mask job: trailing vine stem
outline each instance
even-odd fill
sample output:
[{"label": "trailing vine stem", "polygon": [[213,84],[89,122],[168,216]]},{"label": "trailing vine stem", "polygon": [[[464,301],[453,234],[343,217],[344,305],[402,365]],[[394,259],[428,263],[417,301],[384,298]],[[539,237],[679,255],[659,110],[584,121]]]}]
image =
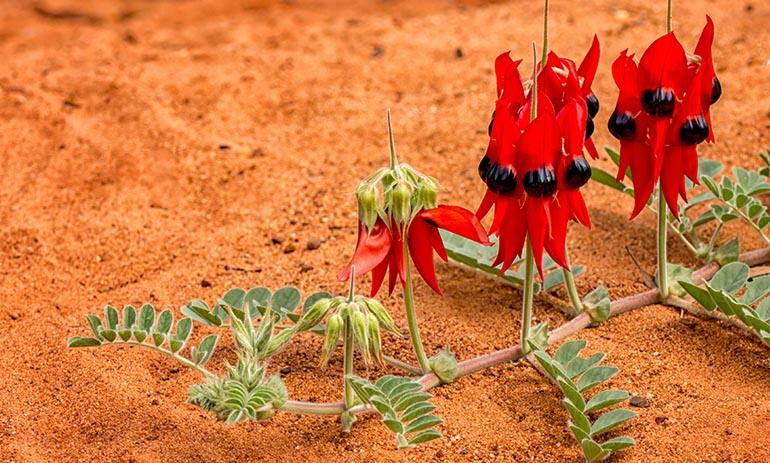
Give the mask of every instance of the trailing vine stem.
[{"label": "trailing vine stem", "polygon": [[[458,363],[458,378],[504,363],[521,359],[523,356],[520,344]],[[612,302],[609,317],[615,316],[654,304],[662,303],[670,306],[679,307],[676,300],[671,301],[667,300],[661,302],[660,290],[656,288],[632,295]],[[344,402],[324,403],[313,403],[288,400],[281,408],[282,411],[304,414],[319,415],[338,415],[345,412]],[[581,331],[591,325],[591,320],[588,312],[583,312],[568,322],[549,332],[548,344],[553,344]],[[752,267],[770,262],[770,246],[762,249],[747,252],[738,257],[740,261]],[[721,267],[716,263],[710,263],[699,269],[693,273],[693,281],[709,280]],[[433,373],[428,373],[419,378],[418,382],[422,385],[425,391],[441,385],[438,377]],[[352,412],[374,411],[373,407],[357,406],[347,411]]]}]

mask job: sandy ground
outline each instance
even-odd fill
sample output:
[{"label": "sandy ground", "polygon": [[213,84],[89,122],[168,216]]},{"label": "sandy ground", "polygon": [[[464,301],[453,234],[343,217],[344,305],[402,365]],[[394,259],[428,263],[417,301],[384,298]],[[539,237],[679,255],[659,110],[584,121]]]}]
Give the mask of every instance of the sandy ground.
[{"label": "sandy ground", "polygon": [[[296,285],[304,292],[345,290],[334,277],[353,252],[357,218],[351,193],[358,180],[386,162],[385,109],[391,107],[400,159],[436,176],[446,188],[440,199],[474,209],[484,192],[475,170],[487,142],[486,128],[494,101],[493,58],[506,48],[529,61],[531,40],[540,40],[542,6],[537,2],[426,1],[286,2],[215,0],[165,1],[5,1],[0,7],[0,331],[0,391],[0,462],[37,462],[434,461],[515,461],[580,462],[582,457],[567,428],[558,390],[526,365],[503,365],[435,390],[445,438],[406,452],[395,452],[391,436],[375,417],[364,418],[346,436],[335,419],[279,414],[273,421],[228,426],[186,402],[186,388],[201,378],[160,355],[132,348],[66,350],[67,337],[86,334],[85,313],[100,313],[104,304],[151,304],[176,309],[195,297],[212,302],[231,287]],[[610,384],[647,398],[651,405],[622,430],[639,444],[612,459],[618,462],[770,462],[770,359],[767,347],[728,325],[652,305],[580,334],[623,371]],[[675,3],[675,29],[687,49],[693,49],[708,12],[716,22],[715,60],[725,93],[713,112],[718,143],[700,151],[729,165],[758,166],[757,152],[770,143],[769,67],[770,3],[756,0],[695,0]],[[436,297],[421,281],[417,286],[418,312],[429,352],[449,342],[461,360],[516,343],[520,292],[456,267],[439,265],[437,271],[446,298]],[[665,3],[624,0],[552,1],[552,49],[580,60],[597,32],[603,49],[595,90],[603,104],[598,120],[607,119],[616,96],[608,66],[625,47],[639,53],[664,30]],[[648,214],[628,223],[631,201],[593,183],[584,189],[595,230],[572,229],[569,238],[572,261],[588,268],[577,284],[583,293],[602,282],[616,299],[645,289],[625,249],[626,245],[648,271],[654,270],[654,218]],[[291,371],[284,377],[294,399],[332,401],[339,399],[341,359],[337,353],[326,370],[316,369],[322,340],[301,335],[273,363]],[[556,326],[566,321],[554,308],[538,304],[534,319]],[[386,337],[385,351],[410,361],[408,341]],[[761,244],[750,232],[732,226],[746,250]],[[683,246],[671,239],[671,258],[694,265]],[[210,363],[219,369],[234,352],[225,342]],[[385,301],[399,324],[405,324],[397,293]],[[614,142],[602,128],[594,138],[599,146]],[[597,164],[611,168],[605,155]]]}]

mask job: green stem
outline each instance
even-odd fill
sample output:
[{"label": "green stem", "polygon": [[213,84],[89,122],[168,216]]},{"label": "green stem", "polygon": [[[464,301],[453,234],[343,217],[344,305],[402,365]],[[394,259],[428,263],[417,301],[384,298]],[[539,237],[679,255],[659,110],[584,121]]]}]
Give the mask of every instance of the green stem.
[{"label": "green stem", "polygon": [[708,247],[708,256],[711,256],[712,253],[716,244],[717,239],[720,232],[723,226],[723,222],[720,222],[717,226],[709,242]]},{"label": "green stem", "polygon": [[200,373],[209,378],[215,378],[218,376],[204,368],[203,366],[199,365],[188,359],[164,349],[148,343],[130,340],[130,341],[111,342],[111,344],[135,345],[147,348],[163,354]]},{"label": "green stem", "polygon": [[[351,323],[351,319],[348,315],[343,321],[344,325],[343,329],[344,345],[343,371],[344,393],[344,402],[346,410],[351,407],[354,399],[354,393],[347,377],[353,373],[353,331]],[[349,292],[347,302],[350,303],[353,301],[355,294],[355,266],[351,266]]]},{"label": "green stem", "polygon": [[530,351],[528,343],[532,314],[534,288],[534,271],[535,263],[530,240],[528,236],[526,241],[525,262],[525,279],[523,297],[520,345],[522,349],[522,354],[526,355]]},{"label": "green stem", "polygon": [[410,374],[415,375],[419,375],[423,374],[420,368],[414,366],[410,364],[389,356],[383,354],[383,359],[385,363],[390,365],[401,369]]},{"label": "green stem", "polygon": [[658,193],[658,222],[657,245],[657,261],[658,286],[660,289],[661,300],[665,300],[669,295],[669,291],[667,269],[667,248],[666,244],[667,232],[667,221],[668,217],[666,201],[662,191],[659,186]]},{"label": "green stem", "polygon": [[541,65],[544,70],[547,61],[548,47],[548,36],[549,4],[549,0],[545,0],[544,5],[543,35],[543,47]]},{"label": "green stem", "polygon": [[670,33],[672,30],[672,2],[671,0],[667,0],[667,33]]},{"label": "green stem", "polygon": [[394,141],[393,132],[390,109],[388,109],[387,112],[388,137],[389,141],[391,169],[395,169],[398,165],[395,148]]},{"label": "green stem", "polygon": [[406,275],[404,298],[405,309],[411,341],[414,351],[423,374],[428,374],[431,370],[430,365],[422,343],[417,322],[414,301],[413,289],[411,275],[411,271],[409,263],[409,252],[407,239],[403,239],[403,251]]},{"label": "green stem", "polygon": [[576,288],[573,275],[571,271],[571,266],[567,250],[565,245],[565,259],[568,267],[562,269],[563,274],[568,294],[576,315],[577,314],[581,313],[584,309],[582,302]]},{"label": "green stem", "polygon": [[350,317],[346,317],[344,320],[344,357],[343,362],[344,398],[345,410],[350,408],[354,401],[354,392],[347,378],[347,377],[353,373],[353,332]]}]

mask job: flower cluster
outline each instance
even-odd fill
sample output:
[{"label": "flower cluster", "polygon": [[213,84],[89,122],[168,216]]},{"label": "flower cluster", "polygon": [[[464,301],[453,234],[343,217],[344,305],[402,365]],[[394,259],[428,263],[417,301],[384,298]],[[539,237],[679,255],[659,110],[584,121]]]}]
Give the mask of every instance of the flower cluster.
[{"label": "flower cluster", "polygon": [[338,280],[344,281],[350,278],[353,265],[358,275],[372,271],[371,296],[376,295],[389,269],[389,292],[392,292],[398,278],[404,286],[406,282],[406,257],[410,254],[417,270],[430,287],[439,294],[442,294],[436,280],[433,258],[433,250],[446,262],[448,258],[439,232],[440,228],[483,244],[490,244],[485,231],[473,212],[458,206],[446,205],[437,205],[437,194],[438,184],[435,179],[421,174],[404,163],[390,168],[383,168],[362,182],[356,191],[359,213],[358,242],[352,259],[338,275]]},{"label": "flower cluster", "polygon": [[635,217],[646,205],[659,178],[662,192],[672,213],[678,218],[677,196],[686,200],[685,176],[697,184],[698,162],[696,146],[704,141],[714,142],[709,107],[721,97],[722,88],[714,70],[711,49],[715,29],[709,16],[693,54],[688,54],[672,32],[655,40],[644,53],[638,63],[624,50],[613,64],[612,71],[614,80],[619,89],[617,105],[609,120],[608,127],[613,136],[620,140],[621,147],[618,180],[622,180],[630,166],[635,196],[635,207],[631,217]]},{"label": "flower cluster", "polygon": [[518,69],[521,60],[513,61],[507,51],[495,60],[498,97],[489,130],[490,140],[486,153],[479,165],[479,174],[488,188],[476,215],[483,218],[495,206],[494,217],[490,232],[498,234],[500,247],[494,266],[501,264],[503,273],[521,253],[528,234],[537,266],[542,275],[542,255],[544,248],[558,264],[566,267],[565,246],[567,223],[571,219],[590,227],[590,221],[584,201],[579,189],[590,179],[591,169],[583,153],[584,146],[595,159],[597,154],[591,138],[593,131],[593,117],[598,113],[599,103],[591,88],[599,60],[599,41],[595,36],[591,48],[578,68],[571,60],[549,53],[544,64],[538,66],[536,80],[523,82]]}]

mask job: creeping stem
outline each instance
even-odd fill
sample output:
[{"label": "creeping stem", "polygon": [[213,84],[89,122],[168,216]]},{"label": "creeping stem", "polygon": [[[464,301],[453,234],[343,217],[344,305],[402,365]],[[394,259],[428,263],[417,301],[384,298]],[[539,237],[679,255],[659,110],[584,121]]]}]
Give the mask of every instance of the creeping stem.
[{"label": "creeping stem", "polygon": [[[510,347],[458,363],[458,378],[501,364],[521,359],[524,355],[520,345]],[[610,318],[656,303],[660,301],[660,290],[655,288],[611,302]],[[289,400],[282,406],[281,410],[290,412],[317,415],[338,415],[346,411],[345,407],[343,402],[330,403],[316,403],[302,402]],[[583,312],[565,324],[549,332],[548,343],[555,344],[592,325],[589,313]],[[770,247],[741,254],[739,260],[752,267],[770,262]],[[711,263],[693,273],[693,281],[709,280],[720,268],[719,264]],[[424,390],[428,390],[441,385],[438,377],[431,372],[418,379]],[[351,411],[369,411],[371,408],[355,406]]]},{"label": "creeping stem", "polygon": [[404,236],[403,245],[403,252],[406,274],[404,297],[404,303],[410,336],[414,351],[423,374],[430,372],[431,368],[422,343],[417,322],[416,315],[410,265],[409,264],[409,258],[408,241]]}]

